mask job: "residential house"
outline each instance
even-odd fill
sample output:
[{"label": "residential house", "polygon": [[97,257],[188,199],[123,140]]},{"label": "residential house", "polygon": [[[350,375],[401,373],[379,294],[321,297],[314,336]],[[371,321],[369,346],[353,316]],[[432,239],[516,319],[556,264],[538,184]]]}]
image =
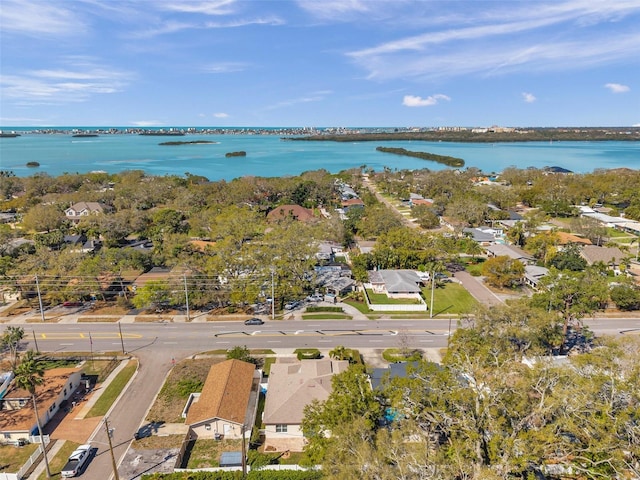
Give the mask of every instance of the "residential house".
[{"label": "residential house", "polygon": [[420,296],[421,289],[420,286],[422,281],[415,271],[411,270],[376,270],[368,272],[369,282],[374,293],[386,294],[389,298],[415,298]]},{"label": "residential house", "polygon": [[30,239],[22,238],[15,238],[7,241],[7,242],[0,244],[0,255],[13,255],[18,251],[24,249],[35,249],[35,241]]},{"label": "residential house", "polygon": [[374,368],[369,375],[369,380],[372,390],[376,391],[384,387],[386,383],[395,378],[409,378],[409,370],[417,368],[419,362],[397,362],[389,364],[387,367],[381,368]]},{"label": "residential house", "polygon": [[376,242],[375,240],[373,241],[365,240],[361,240],[357,242],[357,246],[361,254],[371,253],[374,250]]},{"label": "residential house", "polygon": [[471,238],[482,246],[486,246],[496,244],[500,239],[499,231],[491,228],[470,228],[468,227],[463,229],[463,234]]},{"label": "residential house", "polygon": [[343,200],[341,204],[343,212],[347,212],[350,210],[363,209],[365,206],[364,201],[359,198],[351,198],[347,200]]},{"label": "residential house", "polygon": [[592,265],[598,263],[602,263],[613,270],[616,275],[621,273],[619,266],[629,256],[616,247],[603,247],[592,245],[585,245],[580,252],[581,257],[585,259],[588,265]]},{"label": "residential house", "polygon": [[260,384],[261,372],[255,369],[255,365],[235,359],[231,359],[213,365],[210,370],[201,393],[191,394],[186,409],[186,423],[189,427],[189,438],[212,439],[237,439],[249,435],[255,420]]},{"label": "residential house", "polygon": [[554,232],[558,240],[557,241],[558,250],[562,250],[568,246],[572,244],[585,245],[590,245],[593,243],[588,239],[574,234],[558,231]]},{"label": "residential house", "polygon": [[544,267],[533,265],[525,265],[525,271],[523,280],[524,284],[536,290],[538,289],[540,280],[549,273],[548,269]]},{"label": "residential house", "polygon": [[[4,442],[27,438],[31,435],[38,435],[32,399],[30,393],[17,387],[14,381],[0,402],[0,442]],[[69,400],[80,385],[82,375],[80,369],[74,368],[57,368],[44,371],[43,384],[36,386],[35,393],[40,423],[43,428]]]},{"label": "residential house", "polygon": [[104,204],[97,202],[79,202],[74,204],[65,210],[65,215],[67,219],[77,224],[84,217],[91,215],[97,215],[109,212],[111,208]]},{"label": "residential house", "polygon": [[520,261],[526,265],[535,263],[535,258],[521,249],[515,246],[511,245],[499,244],[494,245],[486,246],[487,255],[490,257],[506,256],[512,259]]},{"label": "residential house", "polygon": [[422,195],[414,193],[410,193],[409,204],[410,207],[421,205],[429,207],[432,207],[434,203],[433,199],[425,199]]},{"label": "residential house", "polygon": [[277,363],[271,364],[263,417],[263,422],[265,426],[265,451],[302,451],[305,441],[301,426],[305,406],[310,404],[313,400],[326,401],[332,390],[332,375],[346,371],[350,362],[328,359],[293,361],[289,359],[278,359]]},{"label": "residential house", "polygon": [[301,206],[291,204],[293,205],[282,205],[270,211],[267,215],[267,222],[276,222],[291,219],[303,222],[310,222],[316,219],[315,218],[313,211]]}]

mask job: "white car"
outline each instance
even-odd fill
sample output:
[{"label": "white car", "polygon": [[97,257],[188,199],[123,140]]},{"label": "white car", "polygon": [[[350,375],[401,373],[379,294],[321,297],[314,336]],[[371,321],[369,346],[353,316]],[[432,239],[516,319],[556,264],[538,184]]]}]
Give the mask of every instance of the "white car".
[{"label": "white car", "polygon": [[82,469],[89,459],[91,455],[92,448],[90,444],[84,444],[86,445],[81,445],[75,450],[71,454],[61,472],[61,476],[67,478],[77,476],[82,470]]}]

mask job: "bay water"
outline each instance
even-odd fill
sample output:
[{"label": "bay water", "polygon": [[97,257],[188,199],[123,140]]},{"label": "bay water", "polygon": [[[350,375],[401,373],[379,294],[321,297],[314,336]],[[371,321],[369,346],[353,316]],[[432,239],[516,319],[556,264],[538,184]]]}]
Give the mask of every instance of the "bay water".
[{"label": "bay water", "polygon": [[[471,143],[409,141],[361,142],[299,141],[282,140],[278,135],[249,135],[233,134],[217,135],[195,134],[177,137],[144,136],[133,134],[102,134],[97,137],[78,137],[62,134],[26,134],[13,138],[0,138],[0,169],[9,170],[21,177],[44,173],[55,176],[65,173],[86,173],[94,170],[115,173],[127,170],[141,170],[151,175],[172,175],[183,176],[187,173],[204,176],[210,180],[228,180],[247,175],[268,177],[297,175],[305,171],[324,169],[332,173],[363,166],[377,170],[425,169],[438,170],[449,167],[434,162],[376,151],[377,145],[463,158],[467,167],[477,167],[486,173],[499,172],[510,166],[519,168],[557,166],[579,173],[586,173],[597,169],[640,168],[640,142],[627,141],[583,142],[555,142]],[[163,146],[158,144],[168,141],[201,141],[216,143]],[[246,157],[224,157],[227,152],[246,151]],[[40,167],[28,167],[27,162],[38,162]]]}]

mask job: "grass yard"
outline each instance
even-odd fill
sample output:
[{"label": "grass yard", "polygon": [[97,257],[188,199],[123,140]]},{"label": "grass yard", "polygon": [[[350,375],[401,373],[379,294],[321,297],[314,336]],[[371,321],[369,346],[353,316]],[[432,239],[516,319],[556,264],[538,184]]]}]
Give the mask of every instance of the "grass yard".
[{"label": "grass yard", "polygon": [[342,313],[337,312],[333,313],[302,313],[302,320],[318,320],[339,319],[346,319],[351,320],[352,318],[350,315]]},{"label": "grass yard", "polygon": [[190,393],[201,391],[211,366],[225,360],[224,356],[189,360],[185,360],[179,363],[172,369],[148,414],[146,421],[151,422],[182,423],[186,421],[180,416]]},{"label": "grass yard", "polygon": [[223,452],[242,451],[242,443],[240,439],[236,440],[230,440],[218,441],[211,439],[199,439],[194,441],[188,457],[187,468],[192,469],[218,467],[221,453]]},{"label": "grass yard", "polygon": [[152,435],[133,441],[131,445],[135,450],[148,450],[163,449],[180,448],[185,437],[184,435],[172,434],[174,435],[165,435],[161,436],[157,435]]},{"label": "grass yard", "polygon": [[90,410],[87,415],[87,417],[93,417],[105,415],[109,409],[136,371],[138,365],[136,360],[130,360],[128,364],[119,372],[110,384],[106,386],[104,391]]},{"label": "grass yard", "polygon": [[[464,287],[457,283],[452,282],[444,284],[444,287],[436,288],[434,292],[434,308],[433,312],[434,316],[441,314],[460,314],[472,312],[476,306],[477,302]],[[428,304],[431,302],[431,292],[430,288],[423,288],[423,294]]]},{"label": "grass yard", "polygon": [[35,451],[39,448],[39,444],[29,444],[22,447],[17,447],[6,445],[0,445],[0,472],[14,473],[18,471]]},{"label": "grass yard", "polygon": [[[62,478],[60,474],[70,455],[79,445],[77,443],[69,441],[64,441],[64,443],[56,455],[52,458],[48,457],[51,475],[52,480]],[[46,472],[44,470],[37,480],[47,480]]]},{"label": "grass yard", "polygon": [[385,294],[378,294],[367,288],[366,292],[371,304],[405,304],[417,304],[421,303],[416,299],[406,298],[390,298]]},{"label": "grass yard", "polygon": [[343,302],[355,308],[360,312],[364,314],[366,314],[370,313],[370,311],[367,304],[363,302],[350,299],[345,299]]}]

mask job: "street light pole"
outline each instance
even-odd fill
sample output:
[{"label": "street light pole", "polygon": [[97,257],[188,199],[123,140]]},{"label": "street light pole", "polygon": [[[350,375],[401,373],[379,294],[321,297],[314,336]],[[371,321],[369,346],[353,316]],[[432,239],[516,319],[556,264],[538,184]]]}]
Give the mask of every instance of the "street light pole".
[{"label": "street light pole", "polygon": [[275,318],[275,288],[274,279],[275,269],[273,266],[271,269],[271,294],[272,292],[271,299],[271,315],[273,321]]},{"label": "street light pole", "polygon": [[104,423],[106,430],[112,465],[114,476],[114,480],[119,480],[119,477],[112,444],[111,438],[113,430],[109,429],[108,420],[105,416]]},{"label": "street light pole", "polygon": [[433,318],[434,295],[435,283],[435,268],[432,272],[431,283],[431,297],[430,314],[430,318]]}]

